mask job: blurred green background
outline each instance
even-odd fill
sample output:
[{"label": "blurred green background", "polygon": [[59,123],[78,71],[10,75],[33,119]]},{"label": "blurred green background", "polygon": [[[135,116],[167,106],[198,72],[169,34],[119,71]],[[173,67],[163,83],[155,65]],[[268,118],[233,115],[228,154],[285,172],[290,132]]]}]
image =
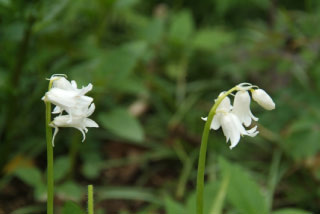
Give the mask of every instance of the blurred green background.
[{"label": "blurred green background", "polygon": [[47,89],[48,79],[52,74],[66,74],[80,85],[94,84],[94,89],[88,94],[95,98],[96,110],[92,117],[102,128],[89,130],[86,141],[81,144],[81,133],[73,128],[61,129],[55,141],[55,209],[57,213],[67,214],[69,206],[78,206],[86,210],[86,185],[93,184],[95,188],[95,208],[97,214],[195,214],[195,201],[196,165],[204,122],[199,118],[206,115],[219,93],[241,82],[251,82],[266,90],[273,98],[276,104],[276,110],[266,111],[252,103],[252,111],[258,118],[260,134],[256,138],[243,137],[236,148],[230,151],[221,130],[210,133],[206,175],[205,214],[301,214],[320,213],[320,119],[320,1],[316,0],[169,0],[165,1],[153,0],[64,0],[48,1],[0,0],[0,171],[0,214],[30,214],[45,213],[46,180],[45,175],[46,166],[45,119],[44,104],[41,99]]}]

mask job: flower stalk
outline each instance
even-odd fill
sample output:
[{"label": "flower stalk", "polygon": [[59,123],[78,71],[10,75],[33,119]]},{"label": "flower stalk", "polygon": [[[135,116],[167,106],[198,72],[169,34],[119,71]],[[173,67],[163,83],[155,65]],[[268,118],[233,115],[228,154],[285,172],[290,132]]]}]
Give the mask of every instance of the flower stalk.
[{"label": "flower stalk", "polygon": [[[203,214],[203,202],[204,182],[205,166],[207,149],[208,139],[210,129],[217,130],[221,127],[226,138],[226,142],[231,141],[230,149],[234,148],[239,142],[241,137],[247,135],[245,136],[255,137],[259,132],[256,125],[250,129],[245,128],[251,125],[252,120],[256,121],[259,119],[251,113],[250,106],[251,99],[248,91],[251,92],[253,100],[257,102],[261,106],[267,110],[272,110],[275,108],[275,104],[270,96],[262,89],[249,83],[241,83],[227,91],[220,93],[209,113],[208,117],[201,119],[206,121],[201,141],[200,151],[198,165],[197,184],[196,199],[197,197],[196,206],[196,214]],[[234,91],[238,91],[234,96],[233,107],[228,96]]]},{"label": "flower stalk", "polygon": [[202,137],[201,142],[199,158],[198,165],[197,181],[196,192],[196,197],[197,199],[196,204],[197,204],[196,208],[197,214],[203,214],[203,202],[204,182],[205,166],[206,160],[207,146],[209,133],[211,124],[214,116],[215,116],[217,108],[224,98],[228,96],[230,94],[238,88],[234,87],[222,95],[218,97],[218,98],[213,106],[210,111],[204,128]]},{"label": "flower stalk", "polygon": [[94,210],[93,195],[93,185],[88,185],[88,214],[94,214]]},{"label": "flower stalk", "polygon": [[[45,102],[46,110],[46,132],[47,152],[47,214],[53,214],[54,191],[54,176],[53,159],[53,155],[52,136],[52,128],[50,127],[51,119],[51,103],[49,102]],[[48,90],[50,90],[52,86],[52,81],[49,82]]]}]

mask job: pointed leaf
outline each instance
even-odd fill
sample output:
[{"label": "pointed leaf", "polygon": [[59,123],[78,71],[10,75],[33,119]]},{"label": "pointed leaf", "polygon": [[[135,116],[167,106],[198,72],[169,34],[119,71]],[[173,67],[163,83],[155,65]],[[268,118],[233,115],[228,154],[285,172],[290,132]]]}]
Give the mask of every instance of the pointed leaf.
[{"label": "pointed leaf", "polygon": [[245,170],[234,164],[229,163],[224,159],[220,157],[219,164],[224,174],[230,174],[230,183],[227,196],[230,201],[233,205],[240,213],[245,214],[267,214],[268,212],[266,201],[264,197],[261,193],[258,185],[249,175]]},{"label": "pointed leaf", "polygon": [[69,201],[65,203],[62,210],[62,214],[85,214],[85,212],[75,203],[71,201]]},{"label": "pointed leaf", "polygon": [[140,142],[144,140],[144,131],[138,120],[129,114],[127,110],[123,109],[117,109],[107,113],[103,113],[99,115],[99,119],[101,122],[102,126],[106,128],[107,130],[120,137],[134,142]]}]

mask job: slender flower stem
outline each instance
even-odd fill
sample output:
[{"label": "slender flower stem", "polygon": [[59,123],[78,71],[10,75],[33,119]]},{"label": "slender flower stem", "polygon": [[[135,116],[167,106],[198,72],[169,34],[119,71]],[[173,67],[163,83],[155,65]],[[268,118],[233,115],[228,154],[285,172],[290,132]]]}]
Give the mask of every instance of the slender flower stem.
[{"label": "slender flower stem", "polygon": [[93,185],[88,185],[88,214],[94,214],[94,210],[93,195]]},{"label": "slender flower stem", "polygon": [[[54,192],[54,179],[53,160],[53,154],[52,135],[52,129],[49,125],[51,121],[51,105],[49,102],[45,102],[46,108],[46,131],[47,151],[47,214],[53,214],[53,210]],[[52,81],[50,81],[48,89],[50,90],[52,86]]]},{"label": "slender flower stem", "polygon": [[198,165],[197,181],[196,194],[197,201],[196,202],[197,206],[196,210],[197,214],[203,214],[203,202],[204,182],[205,167],[207,148],[208,138],[211,124],[217,108],[224,98],[228,96],[230,94],[238,88],[234,87],[219,97],[218,98],[213,106],[210,111],[204,128],[202,137],[201,142],[199,158]]}]

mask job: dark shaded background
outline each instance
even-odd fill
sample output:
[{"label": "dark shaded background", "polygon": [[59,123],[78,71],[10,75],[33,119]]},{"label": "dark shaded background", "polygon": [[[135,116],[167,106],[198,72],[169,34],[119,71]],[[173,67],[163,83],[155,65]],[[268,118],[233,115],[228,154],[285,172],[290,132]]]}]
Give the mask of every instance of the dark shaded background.
[{"label": "dark shaded background", "polygon": [[86,202],[86,185],[91,184],[95,185],[95,208],[97,214],[109,213],[131,214],[194,213],[194,194],[196,178],[196,165],[202,131],[204,124],[200,117],[206,115],[219,93],[241,82],[251,82],[266,90],[273,97],[277,109],[269,112],[252,103],[252,110],[258,118],[260,134],[254,138],[244,137],[236,148],[230,151],[220,130],[210,134],[207,169],[206,205],[205,212],[209,214],[220,204],[225,214],[303,214],[320,212],[320,142],[319,108],[320,76],[320,1],[314,0],[297,1],[282,0],[205,0],[197,1],[185,0],[163,1],[147,0],[68,0],[46,1],[0,0],[0,166],[1,170],[0,189],[0,214],[33,214],[45,212],[45,170],[46,164],[45,145],[45,107],[41,99],[47,89],[47,78],[56,73],[62,73],[77,81],[79,86],[91,83],[95,86],[89,95],[95,98],[96,110],[92,117],[102,128],[89,130],[86,141],[81,143],[81,133],[74,129],[61,129],[56,139],[55,153],[56,211],[61,214],[66,201],[74,201],[85,210]]}]

